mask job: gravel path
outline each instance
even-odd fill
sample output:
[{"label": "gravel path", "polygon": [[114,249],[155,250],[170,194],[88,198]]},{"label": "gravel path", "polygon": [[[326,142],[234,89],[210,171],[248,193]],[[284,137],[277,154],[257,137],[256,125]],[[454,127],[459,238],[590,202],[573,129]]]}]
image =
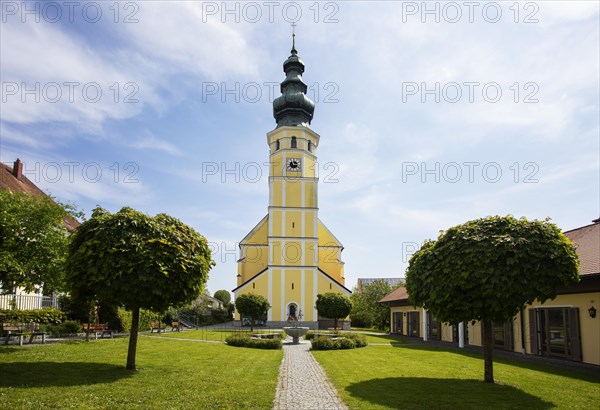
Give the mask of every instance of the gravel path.
[{"label": "gravel path", "polygon": [[278,384],[275,399],[274,410],[329,410],[348,409],[339,397],[336,390],[331,383],[318,363],[309,351],[311,345],[309,341],[302,341],[297,346],[290,343],[284,343],[284,357],[280,367]]}]

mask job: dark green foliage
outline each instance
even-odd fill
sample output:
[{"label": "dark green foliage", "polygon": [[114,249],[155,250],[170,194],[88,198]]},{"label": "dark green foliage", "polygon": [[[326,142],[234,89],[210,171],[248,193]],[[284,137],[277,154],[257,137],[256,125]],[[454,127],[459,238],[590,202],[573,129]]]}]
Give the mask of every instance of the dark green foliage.
[{"label": "dark green foliage", "polygon": [[135,355],[137,343],[138,322],[141,308],[163,313],[171,306],[182,306],[196,299],[203,289],[210,269],[214,266],[207,240],[193,229],[177,219],[163,213],[152,217],[127,207],[114,214],[98,207],[94,211],[91,218],[78,227],[71,241],[67,266],[67,282],[71,293],[76,300],[89,300],[100,301],[113,306],[123,306],[132,312],[130,343],[126,369],[135,370]]},{"label": "dark green foliage", "polygon": [[305,340],[310,340],[314,350],[332,350],[358,348],[367,346],[366,337],[362,334],[350,332],[339,332],[341,331],[329,332],[309,331],[305,336]]},{"label": "dark green foliage", "polygon": [[355,343],[352,339],[346,338],[341,338],[334,341],[339,345],[339,349],[353,349],[356,347]]},{"label": "dark green foliage", "polygon": [[235,302],[237,309],[241,316],[251,318],[252,323],[251,330],[255,321],[260,318],[266,316],[268,311],[271,307],[267,299],[260,295],[253,293],[239,295]]},{"label": "dark green foliage", "polygon": [[83,323],[87,323],[89,319],[89,315],[93,308],[93,303],[89,301],[77,301],[73,299],[70,295],[66,294],[62,295],[58,298],[58,302],[61,310],[66,313],[67,317],[72,320],[79,321]]},{"label": "dark green foliage", "polygon": [[228,306],[231,302],[231,295],[229,291],[225,290],[219,290],[215,292],[213,297],[223,302],[224,306]]},{"label": "dark green foliage", "polygon": [[470,221],[441,233],[437,240],[427,242],[410,259],[406,277],[407,290],[414,305],[426,307],[438,320],[455,324],[463,321],[482,320],[485,367],[485,382],[493,382],[491,322],[505,323],[535,300],[542,302],[556,296],[556,289],[579,280],[578,269],[579,260],[573,244],[562,233],[558,227],[548,221],[529,221],[524,218],[518,219],[511,216],[504,217],[495,216]]},{"label": "dark green foliage", "polygon": [[341,336],[352,340],[357,348],[366,347],[367,345],[367,341],[365,335],[357,333],[353,333],[345,332],[340,334],[342,335]]},{"label": "dark green foliage", "polygon": [[282,343],[281,338],[263,339],[255,339],[251,338],[250,333],[241,332],[229,335],[225,340],[226,343],[231,346],[241,347],[245,347],[263,349],[282,349]]},{"label": "dark green foliage", "polygon": [[304,338],[307,340],[311,340],[318,337],[333,337],[338,336],[340,332],[338,331],[325,332],[323,331],[316,331],[310,330],[305,334]]},{"label": "dark green foliage", "polygon": [[352,304],[349,298],[339,293],[328,292],[326,293],[317,295],[316,307],[320,316],[335,320],[335,324],[334,327],[337,328],[338,319],[342,319],[349,315],[352,308]]},{"label": "dark green foliage", "polygon": [[156,311],[166,311],[169,306],[189,303],[200,294],[208,277],[208,272],[214,264],[206,239],[191,228],[175,218],[165,214],[161,214],[151,217],[127,207],[112,215],[102,208],[95,208],[91,219],[83,223],[75,232],[70,247],[67,278],[71,292],[78,299],[97,299],[116,305],[124,305],[128,311],[138,307]]},{"label": "dark green foliage", "polygon": [[76,321],[66,321],[59,324],[50,324],[44,325],[40,329],[52,335],[69,335],[74,334],[83,333],[83,328],[81,323]]},{"label": "dark green foliage", "polygon": [[45,291],[62,290],[64,286],[65,270],[65,262],[68,244],[68,232],[64,225],[63,219],[69,216],[65,206],[58,204],[48,196],[36,197],[23,193],[15,193],[1,189],[0,194],[0,283],[5,291],[11,292],[15,287],[22,287],[31,292],[38,286],[43,285]]},{"label": "dark green foliage", "polygon": [[407,272],[407,288],[412,302],[419,306],[425,306],[438,320],[455,324],[462,321],[479,320],[503,323],[509,320],[527,305],[537,300],[541,302],[556,297],[556,288],[578,281],[578,258],[573,244],[562,233],[557,226],[546,221],[533,221],[497,216],[470,221],[441,233],[437,240],[427,242],[410,260]]},{"label": "dark green foliage", "polygon": [[336,339],[325,337],[314,338],[311,342],[311,350],[336,350],[353,349],[359,347],[365,347],[362,345],[360,346],[356,343],[354,338],[347,337],[347,334],[344,334],[344,337],[340,337]]},{"label": "dark green foliage", "polygon": [[0,310],[0,322],[5,323],[28,323],[51,324],[58,324],[63,322],[68,317],[65,313],[59,310],[50,308],[43,308],[45,309],[33,310],[8,310],[4,309]]}]

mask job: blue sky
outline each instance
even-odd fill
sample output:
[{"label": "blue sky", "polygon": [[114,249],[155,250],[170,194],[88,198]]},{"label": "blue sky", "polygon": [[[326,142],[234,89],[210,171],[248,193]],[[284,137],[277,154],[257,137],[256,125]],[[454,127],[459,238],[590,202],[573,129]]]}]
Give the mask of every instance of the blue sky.
[{"label": "blue sky", "polygon": [[74,202],[88,214],[98,204],[114,212],[127,205],[150,214],[166,212],[193,226],[213,244],[217,266],[210,272],[209,291],[235,288],[237,243],[268,212],[267,133],[275,127],[271,103],[274,83],[283,81],[282,63],[290,53],[292,22],[296,22],[297,48],[306,66],[304,78],[317,105],[311,128],[322,136],[318,152],[320,177],[319,216],[343,243],[347,286],[354,286],[358,277],[403,277],[408,257],[425,239],[437,237],[438,231],[476,217],[510,214],[540,219],[549,217],[564,230],[579,227],[600,216],[599,2],[476,2],[306,2],[218,2],[168,1],[26,2],[3,1],[0,33],[2,98],[0,117],[0,161],[11,164],[17,157],[25,162],[25,173],[43,189],[62,200]]}]

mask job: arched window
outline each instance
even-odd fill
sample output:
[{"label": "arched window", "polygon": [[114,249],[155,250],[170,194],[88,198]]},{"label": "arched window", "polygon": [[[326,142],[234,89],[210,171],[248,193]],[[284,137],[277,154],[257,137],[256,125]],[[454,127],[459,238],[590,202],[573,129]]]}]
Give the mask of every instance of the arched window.
[{"label": "arched window", "polygon": [[308,151],[311,152],[312,152],[312,145],[311,141],[308,141]]},{"label": "arched window", "polygon": [[294,135],[291,139],[291,144],[290,148],[297,148],[297,140],[295,136]]},{"label": "arched window", "polygon": [[275,150],[279,150],[280,148],[280,140],[278,139],[277,141],[276,139]]}]

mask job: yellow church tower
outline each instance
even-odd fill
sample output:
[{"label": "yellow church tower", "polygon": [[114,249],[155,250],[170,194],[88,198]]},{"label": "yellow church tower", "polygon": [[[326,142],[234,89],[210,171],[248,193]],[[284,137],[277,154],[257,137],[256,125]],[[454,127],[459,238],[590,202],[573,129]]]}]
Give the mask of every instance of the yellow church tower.
[{"label": "yellow church tower", "polygon": [[270,154],[269,193],[269,204],[268,213],[246,236],[240,243],[240,258],[238,262],[237,287],[233,290],[235,297],[247,293],[256,293],[266,297],[271,305],[267,318],[270,325],[278,326],[291,318],[302,316],[302,323],[316,329],[319,320],[315,306],[317,295],[326,292],[337,292],[347,296],[352,292],[345,287],[343,263],[340,256],[344,247],[318,217],[318,192],[317,151],[321,137],[310,128],[315,105],[306,95],[307,86],[301,78],[305,67],[295,48],[294,34],[291,54],[282,66],[287,77],[280,85],[282,95],[273,101],[273,111],[277,127],[266,135]]}]

